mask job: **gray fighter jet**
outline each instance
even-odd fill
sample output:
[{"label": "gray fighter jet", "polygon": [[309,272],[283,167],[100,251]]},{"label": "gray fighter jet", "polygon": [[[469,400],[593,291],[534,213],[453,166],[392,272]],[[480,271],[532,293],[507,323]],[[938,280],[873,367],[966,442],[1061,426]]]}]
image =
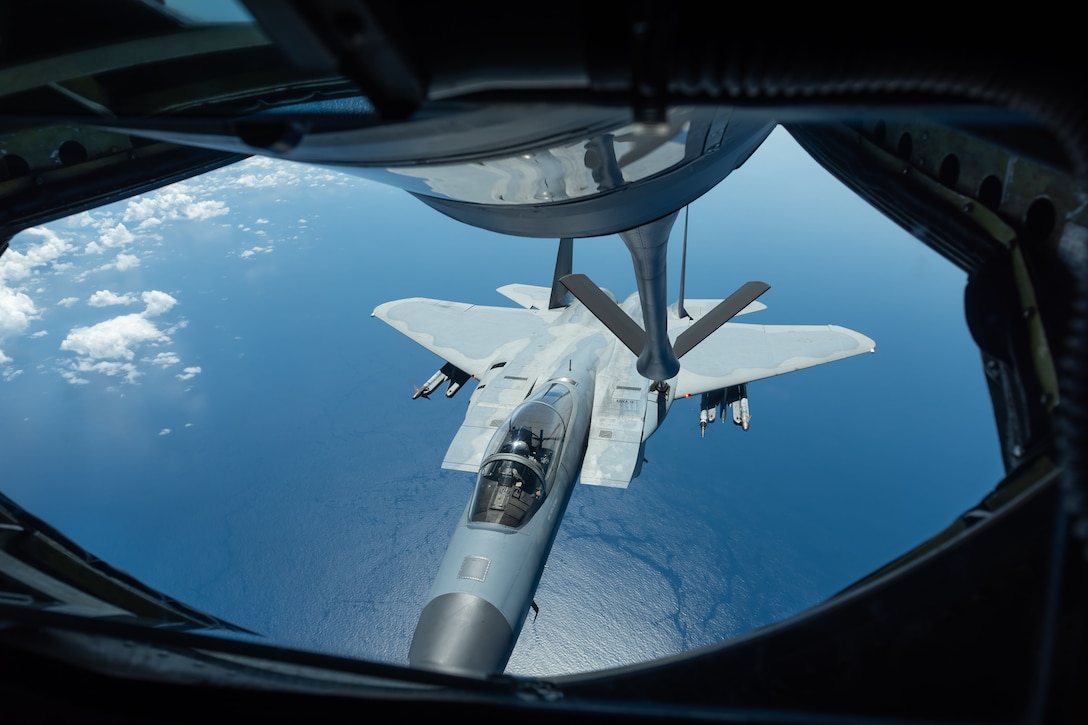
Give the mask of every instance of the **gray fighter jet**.
[{"label": "gray fighter jet", "polygon": [[873,339],[838,326],[765,325],[727,322],[733,317],[766,308],[754,299],[769,288],[762,282],[748,282],[726,300],[681,300],[671,307],[664,306],[664,248],[675,215],[622,234],[635,262],[640,291],[618,305],[612,294],[596,287],[586,276],[570,274],[571,239],[562,240],[552,288],[513,284],[497,289],[523,308],[491,307],[420,298],[398,300],[378,306],[372,314],[447,361],[412,397],[427,397],[446,381],[446,398],[455,395],[470,377],[477,379],[464,421],[444,456],[443,468],[478,472],[476,488],[456,528],[415,631],[409,654],[410,666],[469,675],[500,673],[505,667],[533,601],[534,594],[575,482],[624,488],[639,474],[645,443],[664,418],[675,399],[702,394],[701,426],[705,428],[709,407],[733,405],[734,423],[749,427],[746,383],[875,350]]}]

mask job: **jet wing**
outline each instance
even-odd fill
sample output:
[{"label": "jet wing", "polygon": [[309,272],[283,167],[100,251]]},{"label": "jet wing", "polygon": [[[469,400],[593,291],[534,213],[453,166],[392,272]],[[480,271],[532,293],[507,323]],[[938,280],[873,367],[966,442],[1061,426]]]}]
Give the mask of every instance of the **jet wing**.
[{"label": "jet wing", "polygon": [[478,377],[488,370],[504,350],[519,342],[527,344],[532,338],[546,333],[548,323],[537,312],[523,309],[482,306],[423,298],[411,298],[385,303],[375,308],[372,314],[436,355],[471,375]]},{"label": "jet wing", "polygon": [[777,325],[754,325],[728,322],[681,358],[681,369],[675,381],[674,398],[698,394],[819,365],[875,350],[875,341],[862,334],[842,327],[829,325],[805,326]]}]

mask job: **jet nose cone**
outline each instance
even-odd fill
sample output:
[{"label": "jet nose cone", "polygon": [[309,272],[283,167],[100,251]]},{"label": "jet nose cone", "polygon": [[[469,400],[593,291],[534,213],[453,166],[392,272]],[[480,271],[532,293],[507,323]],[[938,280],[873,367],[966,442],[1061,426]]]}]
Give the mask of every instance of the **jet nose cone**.
[{"label": "jet nose cone", "polygon": [[421,613],[408,654],[409,667],[441,671],[460,675],[481,676],[502,673],[514,646],[512,629],[500,610],[479,596],[458,592],[442,594],[430,601]]}]

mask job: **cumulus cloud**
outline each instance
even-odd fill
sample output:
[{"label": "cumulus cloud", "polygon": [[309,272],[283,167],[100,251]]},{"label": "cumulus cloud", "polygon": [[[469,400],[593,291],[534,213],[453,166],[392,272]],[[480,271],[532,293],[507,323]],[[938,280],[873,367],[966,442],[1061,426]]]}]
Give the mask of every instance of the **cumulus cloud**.
[{"label": "cumulus cloud", "polygon": [[297,185],[300,178],[297,167],[289,164],[265,163],[273,160],[261,157],[249,160],[242,167],[246,172],[238,176],[233,182],[236,186],[248,188],[264,188],[276,186],[280,187]]},{"label": "cumulus cloud", "polygon": [[87,244],[84,251],[89,254],[101,254],[109,249],[128,246],[135,240],[135,236],[127,229],[123,223],[119,223],[114,226],[102,225],[98,239]]},{"label": "cumulus cloud", "polygon": [[143,315],[149,317],[157,316],[167,311],[177,304],[177,300],[167,293],[155,290],[145,292],[141,295],[141,299],[146,305]]},{"label": "cumulus cloud", "polygon": [[7,287],[0,280],[0,340],[8,335],[22,333],[29,325],[32,320],[38,319],[39,313],[32,299],[24,293]]},{"label": "cumulus cloud", "polygon": [[85,227],[94,225],[99,221],[88,211],[84,211],[69,217],[65,220],[68,226],[73,227]]},{"label": "cumulus cloud", "polygon": [[145,361],[164,368],[174,365],[180,364],[180,359],[174,352],[162,352],[157,354],[154,358],[144,358]]},{"label": "cumulus cloud", "polygon": [[123,271],[141,266],[139,257],[133,254],[123,253],[119,253],[113,261],[90,270],[86,270],[75,277],[75,281],[83,281],[90,273],[112,270]]},{"label": "cumulus cloud", "polygon": [[44,330],[40,330],[35,332],[30,335],[31,338],[40,338],[48,335],[48,331]]},{"label": "cumulus cloud", "polygon": [[22,373],[22,370],[18,370],[10,365],[14,360],[9,356],[5,354],[3,350],[0,350],[0,366],[5,366],[0,369],[0,375],[5,381],[9,381],[18,375]]},{"label": "cumulus cloud", "polygon": [[147,197],[139,197],[129,201],[121,220],[125,222],[144,222],[149,219],[166,220],[204,220],[227,214],[231,209],[221,200],[198,200],[194,195],[196,190],[190,186],[182,184],[175,184]]},{"label": "cumulus cloud", "polygon": [[169,428],[164,428],[159,431],[158,435],[161,436],[169,435],[171,433],[171,429]]},{"label": "cumulus cloud", "polygon": [[[134,382],[141,374],[134,362],[138,349],[145,345],[157,345],[169,343],[172,339],[150,319],[161,315],[177,305],[177,300],[166,292],[151,290],[142,293],[139,298],[146,306],[142,312],[123,315],[89,326],[72,328],[60,345],[60,349],[77,354],[77,360],[70,364],[65,376],[71,383],[86,383],[82,373],[96,373],[112,377],[121,377],[127,382]],[[118,295],[108,290],[100,290],[90,297],[100,305],[136,303],[134,295]],[[162,367],[180,364],[180,359],[171,351],[140,359]]]},{"label": "cumulus cloud", "polygon": [[250,258],[254,256],[259,253],[269,253],[273,250],[271,248],[265,247],[256,246],[251,248],[240,253],[240,258]]},{"label": "cumulus cloud", "polygon": [[95,307],[101,307],[115,305],[124,305],[136,303],[137,298],[130,294],[119,295],[109,290],[98,290],[89,297],[88,304]]},{"label": "cumulus cloud", "polygon": [[77,361],[73,369],[78,372],[96,373],[110,377],[119,377],[129,383],[134,383],[141,374],[133,363],[109,360],[92,361],[87,359]]},{"label": "cumulus cloud", "polygon": [[66,297],[62,299],[56,304],[65,307],[70,307],[77,303],[80,300],[76,297]]},{"label": "cumulus cloud", "polygon": [[38,268],[53,264],[62,256],[72,250],[72,244],[60,237],[52,230],[42,227],[35,227],[24,231],[22,235],[40,239],[38,243],[31,243],[24,252],[12,245],[4,254],[3,262],[0,266],[0,284],[22,281],[33,274]]},{"label": "cumulus cloud", "polygon": [[140,264],[139,258],[134,255],[121,253],[123,254],[118,254],[113,265],[115,269],[122,271],[133,268],[138,267]]},{"label": "cumulus cloud", "polygon": [[183,368],[183,373],[175,375],[175,376],[182,381],[191,379],[202,372],[201,367],[197,366]]},{"label": "cumulus cloud", "polygon": [[145,343],[166,343],[170,339],[141,313],[120,316],[88,327],[77,327],[72,329],[59,348],[63,350],[73,352],[83,357],[94,359],[121,360],[132,360],[135,356],[134,348]]}]

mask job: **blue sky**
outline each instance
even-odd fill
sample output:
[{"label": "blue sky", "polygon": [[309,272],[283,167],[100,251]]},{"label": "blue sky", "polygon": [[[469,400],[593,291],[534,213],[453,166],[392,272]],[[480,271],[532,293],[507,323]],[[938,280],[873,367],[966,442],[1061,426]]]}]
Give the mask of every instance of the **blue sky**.
[{"label": "blue sky", "polygon": [[[555,241],[510,238],[457,224],[397,190],[332,171],[258,159],[16,236],[0,263],[0,418],[6,433],[4,492],[96,554],[183,601],[293,645],[403,664],[412,629],[474,476],[440,470],[442,456],[464,413],[467,396],[411,402],[412,383],[423,382],[442,362],[368,315],[381,302],[414,295],[506,307],[494,288],[513,282],[547,285],[554,265]],[[718,425],[699,438],[697,401],[679,401],[648,445],[644,474],[625,491],[578,487],[538,592],[541,617],[524,631],[509,669],[531,675],[618,665],[716,642],[793,614],[820,601],[938,530],[984,495],[1002,475],[995,429],[978,355],[962,319],[963,274],[844,189],[778,128],[748,163],[691,207],[687,295],[722,298],[750,278],[772,284],[752,322],[844,325],[875,338],[878,352],[750,385],[752,430]],[[574,267],[623,298],[635,289],[629,256],[617,236],[576,242]],[[670,295],[678,288],[681,221],[670,249]]]}]

